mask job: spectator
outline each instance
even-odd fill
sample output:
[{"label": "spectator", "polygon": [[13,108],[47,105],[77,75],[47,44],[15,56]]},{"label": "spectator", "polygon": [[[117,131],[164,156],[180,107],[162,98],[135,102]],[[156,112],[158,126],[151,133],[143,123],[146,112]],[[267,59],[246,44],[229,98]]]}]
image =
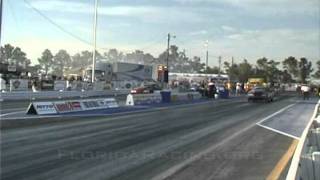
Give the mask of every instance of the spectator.
[{"label": "spectator", "polygon": [[304,84],[304,85],[301,86],[301,91],[303,95],[303,98],[304,100],[309,99],[310,91],[310,87]]},{"label": "spectator", "polygon": [[210,82],[208,84],[209,94],[209,98],[214,98],[215,97],[216,89],[215,85],[213,81],[214,80],[210,80]]},{"label": "spectator", "polygon": [[242,84],[238,83],[236,85],[236,96],[239,96],[241,92],[241,85]]}]

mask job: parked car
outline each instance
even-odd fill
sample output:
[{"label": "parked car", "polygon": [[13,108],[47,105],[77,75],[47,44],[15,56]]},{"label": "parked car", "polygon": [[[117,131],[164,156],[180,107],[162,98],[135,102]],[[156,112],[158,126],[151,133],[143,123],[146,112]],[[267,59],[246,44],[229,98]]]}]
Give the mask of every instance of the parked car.
[{"label": "parked car", "polygon": [[253,102],[259,100],[263,100],[265,102],[272,102],[274,99],[275,94],[274,91],[271,90],[267,88],[263,87],[255,87],[253,88],[249,91],[247,95],[248,97],[248,102]]}]

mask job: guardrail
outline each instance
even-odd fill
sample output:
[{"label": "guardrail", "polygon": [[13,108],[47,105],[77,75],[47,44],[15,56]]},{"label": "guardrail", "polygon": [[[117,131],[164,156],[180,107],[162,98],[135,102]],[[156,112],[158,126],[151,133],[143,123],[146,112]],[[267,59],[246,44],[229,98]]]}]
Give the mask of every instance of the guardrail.
[{"label": "guardrail", "polygon": [[105,90],[103,91],[37,91],[39,92],[26,91],[8,92],[4,92],[0,93],[0,99],[1,101],[14,100],[20,100],[49,99],[71,98],[78,97],[84,98],[85,97],[91,97],[108,96],[127,95],[129,92],[129,90]]},{"label": "guardrail", "polygon": [[320,115],[320,111],[319,107],[320,99],[315,108],[314,113],[303,133],[301,137],[298,145],[296,149],[287,175],[286,180],[320,180]]}]

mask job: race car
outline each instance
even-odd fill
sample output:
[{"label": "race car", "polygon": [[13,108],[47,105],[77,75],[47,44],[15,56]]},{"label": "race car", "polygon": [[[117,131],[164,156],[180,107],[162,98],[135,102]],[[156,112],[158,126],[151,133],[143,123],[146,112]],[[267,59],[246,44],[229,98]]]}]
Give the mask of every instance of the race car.
[{"label": "race car", "polygon": [[265,102],[272,102],[274,99],[275,93],[271,90],[267,88],[263,87],[255,87],[253,88],[249,91],[247,95],[248,97],[248,102],[253,102],[259,100],[263,100]]},{"label": "race car", "polygon": [[152,93],[157,90],[161,90],[162,89],[159,85],[155,84],[147,84],[143,86],[142,86],[132,89],[130,93],[133,94],[145,94]]}]

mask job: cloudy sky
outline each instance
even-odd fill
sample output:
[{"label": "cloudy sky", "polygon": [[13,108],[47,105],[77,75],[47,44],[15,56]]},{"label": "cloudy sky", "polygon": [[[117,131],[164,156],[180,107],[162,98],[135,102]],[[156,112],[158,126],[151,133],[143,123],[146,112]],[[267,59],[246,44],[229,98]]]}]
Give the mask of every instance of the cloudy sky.
[{"label": "cloudy sky", "polygon": [[[166,34],[169,32],[177,37],[170,42],[177,45],[181,50],[185,49],[188,56],[200,56],[204,60],[205,51],[204,42],[209,40],[209,60],[211,65],[217,65],[217,56],[221,55],[225,61],[234,56],[237,62],[246,57],[250,62],[254,62],[257,58],[265,56],[277,60],[281,60],[290,55],[298,57],[304,56],[314,61],[320,59],[320,9],[320,0],[99,0],[98,35],[98,47],[100,51],[112,48],[116,48],[128,52],[138,49],[148,52],[156,56],[166,48]],[[36,64],[37,59],[45,48],[51,49],[54,53],[61,49],[65,49],[72,54],[82,50],[91,49],[93,22],[94,0],[4,0],[2,44],[9,43],[21,47]],[[39,12],[50,19],[49,20],[39,14]],[[56,23],[62,30],[51,23]]]}]

